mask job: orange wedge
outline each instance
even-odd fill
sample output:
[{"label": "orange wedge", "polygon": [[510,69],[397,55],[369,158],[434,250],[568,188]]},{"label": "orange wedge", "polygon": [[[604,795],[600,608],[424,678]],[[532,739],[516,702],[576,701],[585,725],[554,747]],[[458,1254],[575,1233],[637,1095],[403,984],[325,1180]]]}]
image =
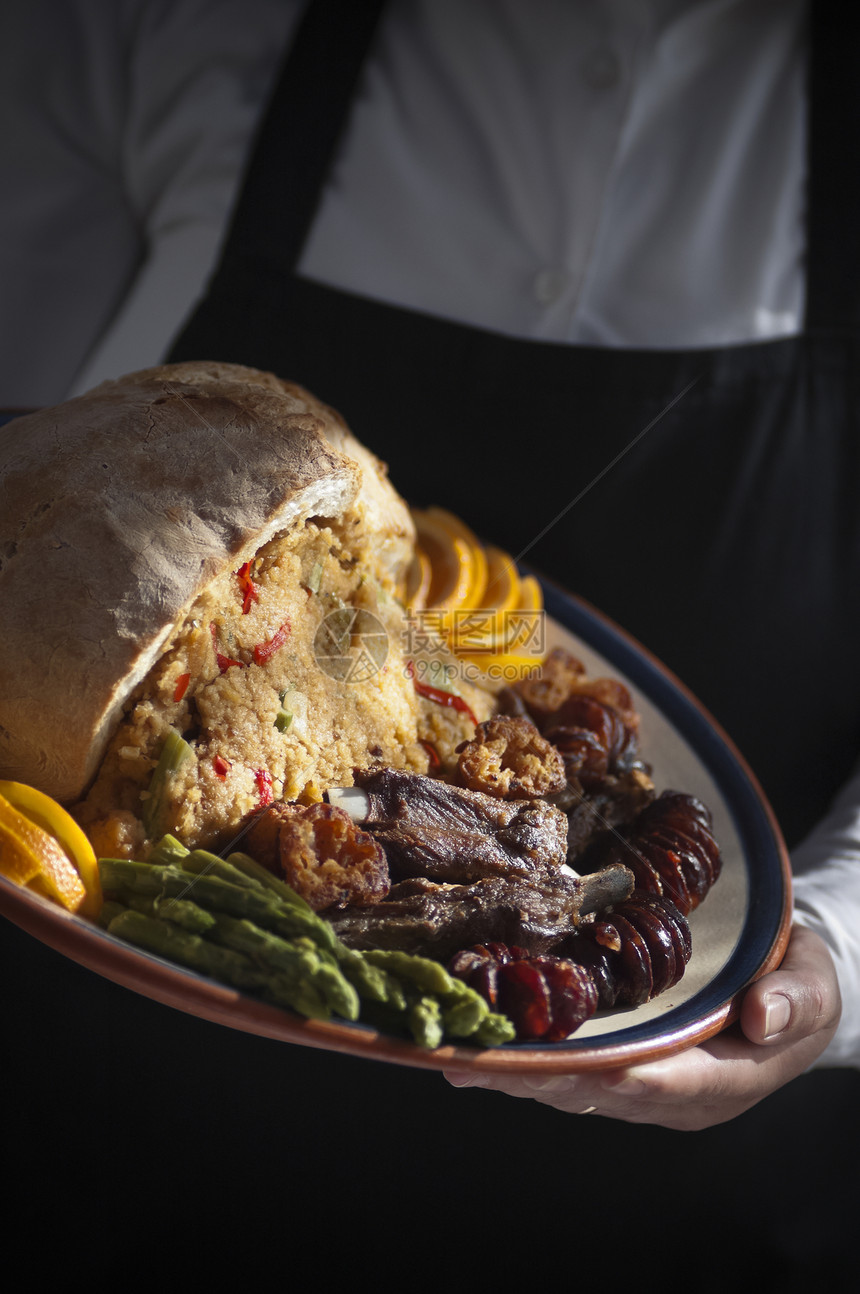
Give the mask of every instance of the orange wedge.
[{"label": "orange wedge", "polygon": [[482,638],[476,634],[461,637],[455,645],[459,656],[475,665],[493,678],[511,681],[517,677],[524,677],[542,663],[544,652],[544,627],[541,621],[543,609],[542,591],[535,577],[527,576],[519,580],[520,589],[518,604],[504,615],[495,635]]},{"label": "orange wedge", "polygon": [[72,912],[80,909],[87,895],[84,885],[75,867],[53,836],[31,821],[29,817],[19,811],[4,797],[0,796],[0,872],[9,879],[38,891]]},{"label": "orange wedge", "polygon": [[430,587],[432,576],[432,566],[429,558],[422,548],[417,547],[412,561],[406,574],[403,599],[405,605],[410,608],[421,609],[425,606]]},{"label": "orange wedge", "polygon": [[520,597],[517,606],[517,610],[539,611],[543,609],[543,601],[542,592],[539,582],[533,576],[525,576],[520,581]]},{"label": "orange wedge", "polygon": [[85,897],[76,910],[83,915],[93,917],[98,915],[102,900],[97,861],[91,843],[81,828],[59,803],[39,790],[21,783],[0,780],[0,808],[5,801],[58,844],[74,868],[85,890]]},{"label": "orange wedge", "polygon": [[413,510],[419,546],[429,560],[432,573],[426,604],[430,608],[446,611],[478,605],[477,597],[483,590],[486,580],[486,557],[480,544],[472,533],[455,518],[441,509]]},{"label": "orange wedge", "polygon": [[452,646],[457,654],[473,652],[495,652],[504,650],[508,634],[508,613],[516,609],[520,598],[520,580],[512,557],[498,548],[488,546],[485,551],[487,563],[487,580],[480,603],[471,615],[461,611],[456,618]]},{"label": "orange wedge", "polygon": [[486,549],[487,567],[487,577],[482,599],[482,607],[504,612],[518,607],[521,595],[520,580],[514,560],[510,555],[495,547],[488,545]]}]

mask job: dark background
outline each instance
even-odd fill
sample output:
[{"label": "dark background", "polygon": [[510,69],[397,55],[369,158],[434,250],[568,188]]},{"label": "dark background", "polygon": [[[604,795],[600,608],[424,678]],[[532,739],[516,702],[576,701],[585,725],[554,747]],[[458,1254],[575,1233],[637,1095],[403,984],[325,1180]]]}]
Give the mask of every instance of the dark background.
[{"label": "dark background", "polygon": [[834,1070],[805,1076],[732,1124],[691,1135],[570,1115],[487,1091],[452,1089],[440,1075],[275,1043],[191,1018],[100,979],[4,922],[2,930],[2,1054],[7,1261],[22,1257],[30,1284],[85,1282],[120,1287],[187,1282],[263,1286],[272,1278],[309,1285],[446,1286],[593,1281],[601,1290],[634,1280],[634,1288],[809,1290],[854,1288],[858,1074]]}]

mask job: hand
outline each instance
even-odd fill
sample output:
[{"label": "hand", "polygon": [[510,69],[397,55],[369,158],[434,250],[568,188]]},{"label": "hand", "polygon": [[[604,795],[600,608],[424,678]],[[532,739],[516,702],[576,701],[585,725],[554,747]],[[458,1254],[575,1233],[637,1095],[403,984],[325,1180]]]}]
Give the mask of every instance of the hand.
[{"label": "hand", "polygon": [[835,971],[827,946],[816,934],[795,926],[782,966],[754,983],[745,994],[738,1023],[709,1041],[667,1059],[628,1068],[574,1076],[527,1077],[445,1074],[454,1086],[482,1086],[514,1096],[529,1097],[569,1113],[594,1113],[635,1123],[653,1123],[677,1130],[699,1130],[734,1118],[807,1069],[827,1046],[838,1024],[842,1005]]}]

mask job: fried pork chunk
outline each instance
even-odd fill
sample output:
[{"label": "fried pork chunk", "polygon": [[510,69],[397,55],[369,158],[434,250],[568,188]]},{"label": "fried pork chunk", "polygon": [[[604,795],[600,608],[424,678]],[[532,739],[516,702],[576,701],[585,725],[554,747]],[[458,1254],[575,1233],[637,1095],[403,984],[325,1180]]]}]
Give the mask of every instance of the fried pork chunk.
[{"label": "fried pork chunk", "polygon": [[389,876],[384,852],[372,836],[360,830],[346,812],[329,804],[321,803],[308,806],[281,804],[273,805],[260,816],[247,836],[247,850],[282,877],[316,912],[351,905],[361,906],[384,899],[389,890]]},{"label": "fried pork chunk", "polygon": [[582,663],[561,647],[552,650],[538,676],[516,683],[500,696],[500,706],[520,722],[533,721],[546,741],[558,752],[564,765],[565,781],[562,789],[549,795],[568,815],[568,863],[579,870],[581,856],[595,836],[633,818],[656,794],[648,767],[640,758],[638,738],[639,718],[629,688],[614,678],[587,678]]},{"label": "fried pork chunk", "polygon": [[560,752],[541,736],[536,727],[528,718],[499,716],[478,725],[473,738],[458,747],[459,758],[458,771],[460,782],[469,789],[511,800],[541,797],[561,791],[566,783],[565,764]]},{"label": "fried pork chunk", "polygon": [[618,680],[610,678],[587,678],[584,664],[563,648],[555,648],[550,652],[537,675],[518,682],[511,690],[542,732],[555,725],[563,724],[567,721],[566,706],[580,697],[589,697],[614,711],[625,727],[635,734],[638,730],[639,720],[629,689]]}]

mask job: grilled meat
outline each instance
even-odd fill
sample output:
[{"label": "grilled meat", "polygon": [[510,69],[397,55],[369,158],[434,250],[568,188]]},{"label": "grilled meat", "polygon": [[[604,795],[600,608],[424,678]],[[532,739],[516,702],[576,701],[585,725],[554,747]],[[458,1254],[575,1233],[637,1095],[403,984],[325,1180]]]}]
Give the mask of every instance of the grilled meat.
[{"label": "grilled meat", "polygon": [[652,780],[642,770],[634,768],[627,772],[606,778],[602,787],[588,795],[581,791],[574,798],[572,782],[569,797],[573,801],[568,810],[568,844],[567,863],[577,870],[582,870],[581,857],[589,845],[608,828],[630,823],[653,800],[654,792]]},{"label": "grilled meat", "polygon": [[355,784],[367,796],[367,809],[360,824],[383,845],[392,881],[418,876],[461,885],[492,876],[539,877],[556,870],[567,858],[567,818],[559,809],[542,800],[506,801],[427,777],[389,768],[356,772]]},{"label": "grilled meat", "polygon": [[329,915],[336,933],[348,946],[356,948],[395,948],[444,960],[468,945],[495,941],[519,946],[532,955],[544,953],[574,931],[583,917],[624,899],[632,891],[632,875],[624,866],[615,866],[581,879],[564,872],[525,879],[513,876],[495,876],[460,885],[442,884],[418,877],[395,884],[386,899],[369,907],[351,907]]}]

